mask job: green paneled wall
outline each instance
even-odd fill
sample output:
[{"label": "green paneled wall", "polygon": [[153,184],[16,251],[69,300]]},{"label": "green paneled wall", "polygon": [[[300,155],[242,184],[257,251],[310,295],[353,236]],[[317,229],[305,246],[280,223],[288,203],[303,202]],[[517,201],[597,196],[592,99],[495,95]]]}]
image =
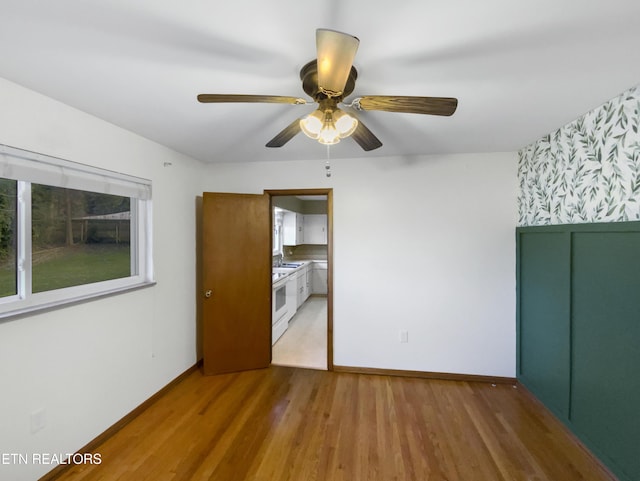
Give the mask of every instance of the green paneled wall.
[{"label": "green paneled wall", "polygon": [[592,224],[517,228],[518,321],[518,379],[546,405],[622,480],[640,481],[640,222]]},{"label": "green paneled wall", "polygon": [[572,279],[573,353],[571,421],[583,434],[595,442],[634,479],[640,479],[640,286],[638,280],[640,273],[640,233],[625,232],[593,233],[577,233],[573,234],[572,255],[573,274]]},{"label": "green paneled wall", "polygon": [[569,378],[570,358],[569,341],[570,337],[569,308],[570,281],[569,244],[565,233],[551,233],[543,234],[535,232],[521,235],[519,246],[520,267],[519,300],[520,318],[518,368],[521,380],[533,390],[554,412],[567,416],[569,407]]}]

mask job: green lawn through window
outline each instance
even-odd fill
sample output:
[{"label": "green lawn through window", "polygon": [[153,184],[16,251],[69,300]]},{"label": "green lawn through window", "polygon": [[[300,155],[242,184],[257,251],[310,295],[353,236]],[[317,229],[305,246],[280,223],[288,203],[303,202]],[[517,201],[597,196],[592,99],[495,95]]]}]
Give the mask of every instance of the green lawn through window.
[{"label": "green lawn through window", "polygon": [[[48,256],[46,250],[40,260],[36,260],[32,268],[33,277],[32,284],[32,289],[34,293],[125,277],[129,277],[131,273],[130,248],[128,244],[88,244],[52,249]],[[0,268],[0,297],[15,294],[15,275],[12,268]]]}]

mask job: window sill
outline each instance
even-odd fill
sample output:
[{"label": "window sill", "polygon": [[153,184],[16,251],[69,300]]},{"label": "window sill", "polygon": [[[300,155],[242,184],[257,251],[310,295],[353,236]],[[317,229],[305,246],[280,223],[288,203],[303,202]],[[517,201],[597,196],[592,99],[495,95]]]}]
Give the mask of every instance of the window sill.
[{"label": "window sill", "polygon": [[101,298],[109,297],[123,293],[129,292],[154,286],[156,285],[156,281],[147,281],[137,284],[109,289],[103,291],[81,295],[75,297],[57,300],[32,306],[25,307],[0,313],[0,324],[6,322],[36,314],[42,313],[69,306],[83,303]]}]

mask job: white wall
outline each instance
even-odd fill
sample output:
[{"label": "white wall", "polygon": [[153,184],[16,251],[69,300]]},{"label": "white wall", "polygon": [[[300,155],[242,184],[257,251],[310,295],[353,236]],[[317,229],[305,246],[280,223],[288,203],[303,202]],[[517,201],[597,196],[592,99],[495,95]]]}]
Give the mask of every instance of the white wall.
[{"label": "white wall", "polygon": [[[229,164],[206,166],[103,121],[0,79],[0,143],[151,179],[153,183],[154,221],[154,256],[157,286],[0,324],[0,453],[63,453],[75,451],[110,426],[195,362],[195,196],[204,191],[261,192],[265,189],[330,187],[334,188],[335,304],[335,363],[339,365],[506,376],[515,375],[515,295],[516,153],[399,158],[333,160],[333,178],[324,177],[324,161]],[[0,479],[32,480],[50,470],[52,466],[0,465]],[[30,413],[39,408],[46,408],[47,427],[34,435],[30,433]],[[409,330],[409,344],[399,344],[399,330]]]},{"label": "white wall", "polygon": [[[0,143],[150,179],[153,183],[155,286],[136,291],[7,322],[0,323],[0,453],[71,453],[84,445],[195,363],[195,197],[202,190],[198,183],[199,163],[117,127],[4,80],[0,78]],[[37,465],[4,465],[0,463],[0,480],[35,480],[54,466]],[[35,434],[30,434],[30,412],[41,408],[46,410],[46,428]]]},{"label": "white wall", "polygon": [[[334,361],[336,365],[515,377],[515,241],[517,177],[517,153],[495,153],[405,158],[369,158],[332,161],[332,178],[324,177],[324,162],[255,162],[248,164],[223,164],[210,166],[206,189],[211,191],[260,193],[265,189],[332,187],[334,191]],[[399,330],[409,331],[409,343],[399,343]]]}]

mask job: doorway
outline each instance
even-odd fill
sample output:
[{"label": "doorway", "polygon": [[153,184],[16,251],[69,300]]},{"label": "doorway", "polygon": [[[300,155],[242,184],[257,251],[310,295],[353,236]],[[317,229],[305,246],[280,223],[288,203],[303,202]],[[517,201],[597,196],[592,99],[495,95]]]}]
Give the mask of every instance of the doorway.
[{"label": "doorway", "polygon": [[[272,364],[316,369],[333,370],[333,238],[332,234],[333,220],[333,206],[332,189],[290,189],[286,190],[267,190],[270,200],[271,225],[273,230],[272,243],[272,266],[285,278],[279,280],[272,276],[274,289],[282,292],[284,283],[295,287],[290,289],[294,296],[301,290],[307,294],[292,301],[295,307],[289,309],[289,316],[273,328],[271,353]],[[306,226],[307,238],[299,236],[295,239],[284,231],[284,216],[300,223],[303,232]],[[303,264],[299,267],[276,268],[279,263],[292,265]],[[308,293],[300,283],[304,284],[303,275],[307,280]],[[317,236],[320,229],[324,230],[324,238]],[[287,230],[293,229],[288,221]]]}]

